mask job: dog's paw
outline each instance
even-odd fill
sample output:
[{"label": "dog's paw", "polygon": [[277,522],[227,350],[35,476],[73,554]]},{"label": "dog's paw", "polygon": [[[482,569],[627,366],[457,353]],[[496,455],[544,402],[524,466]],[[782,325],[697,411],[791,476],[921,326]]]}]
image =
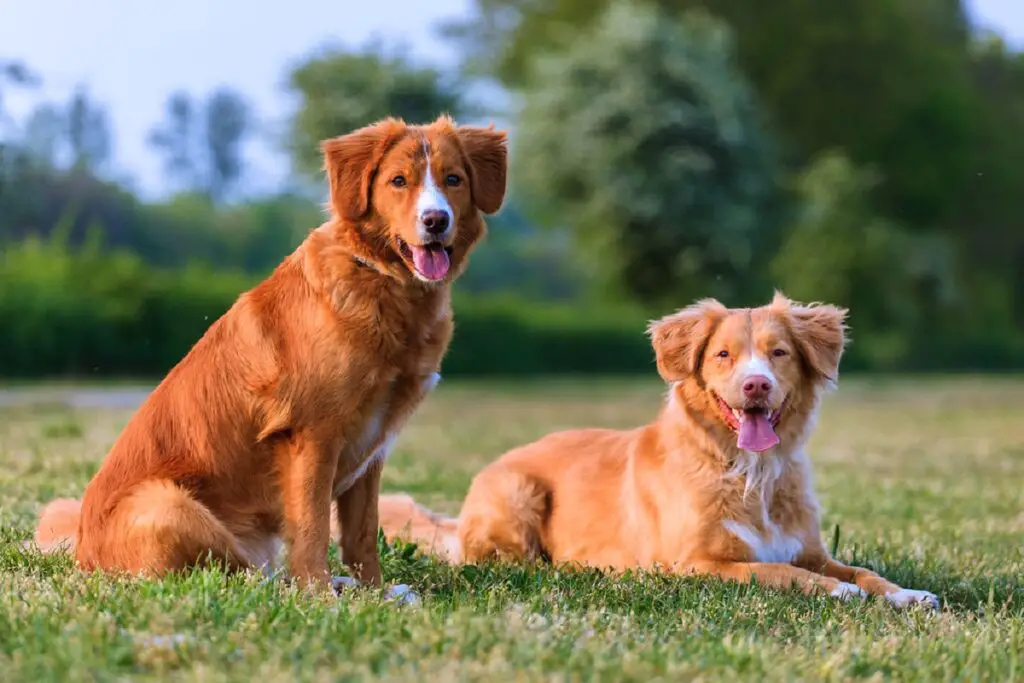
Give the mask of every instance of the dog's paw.
[{"label": "dog's paw", "polygon": [[398,584],[388,588],[385,592],[385,597],[387,601],[396,603],[402,605],[410,605],[414,606],[419,604],[420,600],[419,595],[409,586],[405,584]]},{"label": "dog's paw", "polygon": [[896,608],[905,608],[917,605],[921,605],[929,609],[937,610],[940,606],[939,600],[937,596],[927,591],[907,589],[902,589],[885,595],[885,599]]},{"label": "dog's paw", "polygon": [[852,583],[840,582],[836,588],[830,594],[831,596],[846,601],[856,598],[864,599],[868,595],[864,590]]},{"label": "dog's paw", "polygon": [[332,588],[336,594],[341,594],[342,591],[360,586],[361,584],[357,579],[346,576],[336,576],[331,578],[331,584]]}]

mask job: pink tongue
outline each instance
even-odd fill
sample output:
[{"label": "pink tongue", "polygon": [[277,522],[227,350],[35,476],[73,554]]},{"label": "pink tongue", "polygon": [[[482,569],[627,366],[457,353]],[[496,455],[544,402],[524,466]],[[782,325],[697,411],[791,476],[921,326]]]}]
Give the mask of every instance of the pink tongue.
[{"label": "pink tongue", "polygon": [[765,413],[759,412],[744,412],[740,422],[737,445],[740,449],[757,452],[761,452],[778,445],[780,441]]},{"label": "pink tongue", "polygon": [[450,261],[447,252],[440,246],[423,247],[410,245],[413,256],[415,268],[420,275],[429,280],[440,280],[447,274],[450,267]]}]

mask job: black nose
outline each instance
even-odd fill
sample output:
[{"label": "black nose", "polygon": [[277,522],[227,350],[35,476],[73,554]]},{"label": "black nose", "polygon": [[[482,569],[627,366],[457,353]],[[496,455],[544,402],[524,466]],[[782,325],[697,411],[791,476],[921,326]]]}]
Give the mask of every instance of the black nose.
[{"label": "black nose", "polygon": [[442,210],[427,210],[421,216],[421,221],[427,232],[434,235],[443,233],[448,229],[450,220],[447,212]]}]

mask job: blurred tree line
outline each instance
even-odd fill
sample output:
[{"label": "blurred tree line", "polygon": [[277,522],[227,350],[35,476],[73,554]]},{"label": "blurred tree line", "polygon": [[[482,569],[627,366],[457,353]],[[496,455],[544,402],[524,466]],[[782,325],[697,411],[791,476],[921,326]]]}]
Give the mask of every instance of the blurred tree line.
[{"label": "blurred tree line", "polygon": [[892,370],[1020,368],[1024,363],[1024,216],[1017,206],[1024,189],[1024,57],[997,38],[972,32],[960,0],[870,0],[837,4],[806,0],[476,0],[472,17],[442,29],[465,56],[461,73],[438,72],[381,43],[313,52],[290,69],[286,83],[299,106],[276,140],[292,161],[293,177],[278,193],[254,196],[246,191],[245,145],[266,132],[243,95],[227,87],[202,96],[173,92],[148,140],[175,192],[162,201],[143,201],[113,167],[111,114],[82,86],[65,102],[42,102],[23,123],[5,114],[4,93],[40,85],[30,65],[0,60],[0,320],[0,375],[157,374],[166,370],[243,289],[274,267],[324,215],[317,142],[391,113],[419,122],[448,111],[467,121],[495,113],[474,87],[497,85],[511,96],[512,193],[458,288],[459,325],[446,373],[646,371],[652,366],[643,321],[696,298],[715,295],[732,305],[760,304],[778,287],[797,298],[849,305],[856,339],[844,367]]}]

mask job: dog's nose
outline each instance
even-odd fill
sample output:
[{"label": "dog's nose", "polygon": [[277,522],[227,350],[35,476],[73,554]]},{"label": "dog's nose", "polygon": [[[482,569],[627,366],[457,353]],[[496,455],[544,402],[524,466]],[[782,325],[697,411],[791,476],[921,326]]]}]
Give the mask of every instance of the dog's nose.
[{"label": "dog's nose", "polygon": [[450,219],[447,211],[441,210],[426,210],[421,216],[421,221],[426,231],[430,234],[435,235],[444,233],[449,228]]},{"label": "dog's nose", "polygon": [[772,384],[768,377],[761,375],[754,375],[746,379],[742,387],[745,397],[752,400],[763,399],[768,396],[772,388]]}]

